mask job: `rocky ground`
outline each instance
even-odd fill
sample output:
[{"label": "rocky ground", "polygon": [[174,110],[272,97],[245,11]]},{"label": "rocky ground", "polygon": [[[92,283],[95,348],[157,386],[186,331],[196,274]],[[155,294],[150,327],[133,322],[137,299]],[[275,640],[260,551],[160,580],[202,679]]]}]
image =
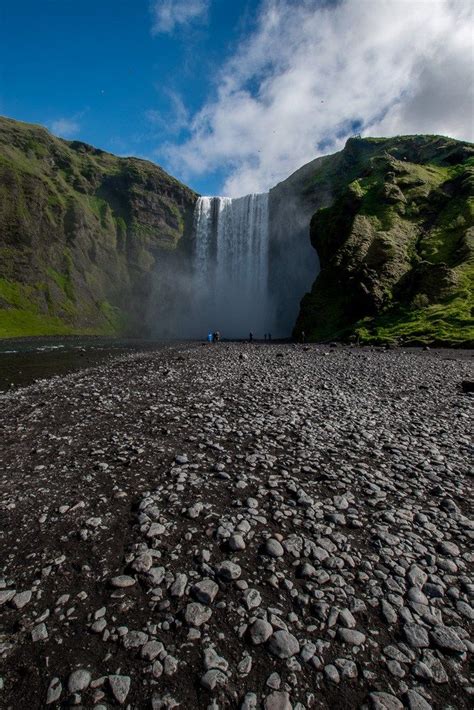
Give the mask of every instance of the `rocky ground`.
[{"label": "rocky ground", "polygon": [[473,616],[473,591],[469,468],[472,395],[462,393],[460,382],[473,376],[468,353],[382,351],[314,346],[221,344],[171,346],[158,352],[125,356],[105,365],[0,395],[0,505],[2,521],[0,552],[5,574],[0,581],[0,706],[17,710],[75,705],[90,708],[232,708],[278,710],[313,708],[437,709],[470,707],[474,685],[468,674]]}]

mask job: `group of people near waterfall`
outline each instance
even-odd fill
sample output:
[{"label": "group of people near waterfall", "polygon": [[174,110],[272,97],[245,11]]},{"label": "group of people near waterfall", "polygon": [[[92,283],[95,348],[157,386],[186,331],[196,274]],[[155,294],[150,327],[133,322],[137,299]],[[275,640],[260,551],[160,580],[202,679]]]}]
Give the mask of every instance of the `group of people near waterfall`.
[{"label": "group of people near waterfall", "polygon": [[[219,331],[209,331],[207,338],[208,343],[218,343],[221,339],[221,335]],[[296,342],[305,343],[306,341],[306,335],[304,331],[301,331],[299,337],[296,338]],[[272,341],[272,333],[264,333],[264,341],[268,342]],[[254,342],[254,335],[252,331],[249,331],[248,342]]]},{"label": "group of people near waterfall", "polygon": [[[207,337],[207,341],[210,343],[218,343],[221,339],[221,335],[219,331],[209,331]],[[272,337],[271,333],[264,333],[264,341],[271,341]],[[249,332],[248,342],[253,342],[254,338],[253,332]]]},{"label": "group of people near waterfall", "polygon": [[208,334],[207,338],[208,342],[210,342],[215,343],[220,341],[221,337],[220,332],[218,331],[211,332],[211,330]]}]

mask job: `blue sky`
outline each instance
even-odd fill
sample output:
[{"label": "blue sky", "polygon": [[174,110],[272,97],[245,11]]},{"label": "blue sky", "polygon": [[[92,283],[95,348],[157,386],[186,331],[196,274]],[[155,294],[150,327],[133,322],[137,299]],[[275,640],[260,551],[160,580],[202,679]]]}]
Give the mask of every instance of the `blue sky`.
[{"label": "blue sky", "polygon": [[[176,32],[153,32],[153,3],[141,0],[2,0],[0,13],[0,114],[25,121],[42,124],[66,138],[78,138],[115,153],[139,155],[166,164],[166,157],[160,155],[160,145],[169,140],[178,141],[184,129],[177,130],[176,111],[177,96],[185,103],[187,112],[193,113],[204,103],[211,90],[216,68],[224,61],[250,21],[248,0],[216,0],[209,8],[209,13],[193,22],[182,24]],[[200,192],[216,191],[221,181],[218,170],[193,182]]]},{"label": "blue sky", "polygon": [[43,125],[64,138],[77,138],[122,155],[138,155],[155,161],[203,194],[236,194],[265,190],[320,153],[334,152],[355,132],[375,135],[420,132],[441,133],[472,140],[472,9],[468,0],[238,0],[2,0],[0,7],[0,114]]}]

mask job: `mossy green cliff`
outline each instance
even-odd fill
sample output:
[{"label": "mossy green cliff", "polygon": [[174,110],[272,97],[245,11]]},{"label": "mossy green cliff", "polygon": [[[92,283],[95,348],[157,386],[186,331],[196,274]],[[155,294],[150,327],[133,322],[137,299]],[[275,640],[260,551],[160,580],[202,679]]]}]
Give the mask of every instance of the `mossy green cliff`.
[{"label": "mossy green cliff", "polygon": [[470,345],[474,342],[473,297],[474,269],[474,146],[439,136],[410,136],[390,139],[350,139],[341,153],[325,158],[317,164],[305,187],[306,195],[322,195],[324,199],[311,220],[311,241],[319,255],[321,270],[310,293],[303,298],[294,334],[300,338],[302,331],[310,340],[350,339],[362,342],[392,342]]},{"label": "mossy green cliff", "polygon": [[[311,239],[322,267],[310,293],[303,298],[294,334],[311,340],[350,339],[365,342],[401,342],[467,345],[474,341],[473,301],[474,249],[474,146],[439,136],[410,136],[387,139],[350,139],[342,152],[314,160],[270,192],[270,289],[279,319],[291,318],[302,290],[306,289],[318,266],[308,251],[308,225],[311,214]],[[134,158],[120,158],[77,141],[63,141],[42,128],[0,117],[0,338],[25,335],[145,333],[151,321],[172,308],[173,298],[183,302],[183,274],[189,273],[192,244],[192,217],[197,195],[152,163]]]},{"label": "mossy green cliff", "polygon": [[162,259],[166,260],[170,252],[185,251],[197,195],[152,163],[134,158],[120,158],[77,141],[65,141],[53,136],[44,128],[0,117],[0,337],[78,333],[103,334],[143,332],[143,307],[152,289],[153,274]]}]

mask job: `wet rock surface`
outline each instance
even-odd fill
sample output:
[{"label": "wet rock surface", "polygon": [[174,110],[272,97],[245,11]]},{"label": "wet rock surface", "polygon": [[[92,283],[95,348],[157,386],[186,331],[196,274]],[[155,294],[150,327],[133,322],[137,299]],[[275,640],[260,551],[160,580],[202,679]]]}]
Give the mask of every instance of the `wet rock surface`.
[{"label": "wet rock surface", "polygon": [[458,383],[473,378],[470,355],[458,353],[221,343],[217,346],[178,345],[121,358],[103,366],[0,395],[1,558],[4,566],[0,580],[0,707],[27,709],[47,707],[214,708],[466,708],[471,705],[474,688],[467,671],[472,645],[473,600],[471,490],[469,475],[472,398]]}]

